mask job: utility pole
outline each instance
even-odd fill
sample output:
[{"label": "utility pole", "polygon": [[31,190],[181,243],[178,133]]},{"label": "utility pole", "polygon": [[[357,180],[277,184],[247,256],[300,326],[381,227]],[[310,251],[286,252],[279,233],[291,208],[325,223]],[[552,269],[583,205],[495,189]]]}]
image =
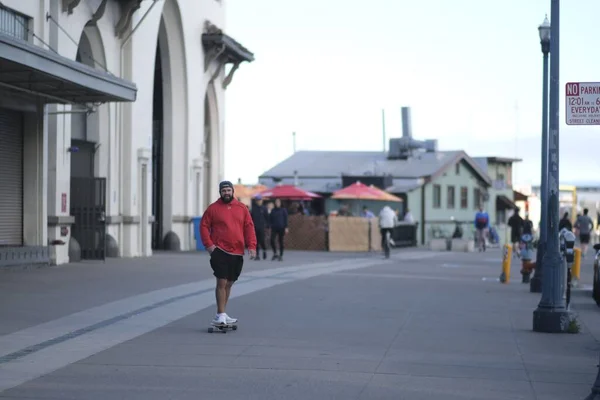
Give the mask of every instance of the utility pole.
[{"label": "utility pole", "polygon": [[295,155],[296,149],[296,132],[294,132],[292,133],[293,139],[293,152]]},{"label": "utility pole", "polygon": [[547,238],[546,249],[542,261],[543,274],[542,287],[542,298],[533,314],[533,330],[537,332],[556,333],[563,333],[567,331],[571,318],[571,314],[567,307],[564,295],[564,291],[566,287],[566,272],[562,260],[559,247],[559,136],[559,79],[560,57],[559,53],[560,11],[560,0],[551,0],[550,75],[549,133],[548,152],[548,204],[547,213],[544,217],[547,221]]}]

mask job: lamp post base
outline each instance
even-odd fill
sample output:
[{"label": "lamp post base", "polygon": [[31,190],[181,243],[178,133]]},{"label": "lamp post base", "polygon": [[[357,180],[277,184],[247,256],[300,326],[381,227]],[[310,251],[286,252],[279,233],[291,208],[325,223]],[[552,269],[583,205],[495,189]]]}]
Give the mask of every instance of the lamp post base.
[{"label": "lamp post base", "polygon": [[593,388],[591,394],[587,396],[584,400],[600,400],[600,388]]},{"label": "lamp post base", "polygon": [[598,368],[598,373],[595,381],[592,387],[590,395],[589,395],[584,399],[587,400],[600,400],[600,365],[598,365],[599,369]]},{"label": "lamp post base", "polygon": [[541,293],[542,291],[542,282],[543,282],[541,277],[538,277],[537,271],[536,271],[533,278],[529,281],[530,287],[530,292],[533,293]]},{"label": "lamp post base", "polygon": [[568,333],[572,319],[572,312],[563,309],[559,310],[548,308],[542,308],[538,307],[533,314],[533,329],[535,332],[552,333]]}]

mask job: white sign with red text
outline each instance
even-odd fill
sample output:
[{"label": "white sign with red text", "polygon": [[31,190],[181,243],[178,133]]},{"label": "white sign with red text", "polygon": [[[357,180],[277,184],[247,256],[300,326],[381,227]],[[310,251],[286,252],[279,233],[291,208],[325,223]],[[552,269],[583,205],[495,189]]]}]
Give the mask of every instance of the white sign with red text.
[{"label": "white sign with red text", "polygon": [[600,82],[571,82],[566,84],[566,125],[600,125]]}]

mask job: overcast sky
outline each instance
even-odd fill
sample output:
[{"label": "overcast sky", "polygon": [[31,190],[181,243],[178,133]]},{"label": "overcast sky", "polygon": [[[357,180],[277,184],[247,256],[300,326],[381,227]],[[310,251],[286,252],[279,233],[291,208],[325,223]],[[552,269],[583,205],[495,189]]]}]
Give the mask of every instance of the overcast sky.
[{"label": "overcast sky", "polygon": [[[400,106],[412,107],[413,136],[418,139],[438,139],[442,150],[462,149],[472,156],[503,156],[524,158],[514,176],[519,183],[539,183],[542,92],[542,58],[537,27],[550,12],[550,0],[410,0],[251,0],[227,0],[227,33],[254,52],[257,61],[241,65],[226,93],[226,179],[255,183],[259,175],[292,154],[292,132],[297,131],[297,150],[382,150],[381,108],[385,108],[387,136],[401,136]],[[591,180],[600,182],[598,148],[600,127],[570,127],[565,125],[564,84],[570,81],[600,81],[600,54],[597,50],[599,0],[574,0],[561,2],[561,66],[560,83],[561,105],[561,181]]]}]

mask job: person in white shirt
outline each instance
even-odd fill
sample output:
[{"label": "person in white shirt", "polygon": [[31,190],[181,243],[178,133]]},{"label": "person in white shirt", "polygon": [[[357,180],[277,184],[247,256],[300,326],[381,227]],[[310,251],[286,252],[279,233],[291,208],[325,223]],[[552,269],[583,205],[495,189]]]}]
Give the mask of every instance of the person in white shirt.
[{"label": "person in white shirt", "polygon": [[387,233],[389,232],[391,238],[393,228],[397,225],[398,219],[396,214],[390,207],[386,205],[382,209],[379,214],[379,225],[382,238],[382,245],[386,258],[389,258],[389,243],[387,243]]},{"label": "person in white shirt", "polygon": [[404,222],[413,223],[415,222],[413,217],[409,209],[407,209],[404,218]]}]

